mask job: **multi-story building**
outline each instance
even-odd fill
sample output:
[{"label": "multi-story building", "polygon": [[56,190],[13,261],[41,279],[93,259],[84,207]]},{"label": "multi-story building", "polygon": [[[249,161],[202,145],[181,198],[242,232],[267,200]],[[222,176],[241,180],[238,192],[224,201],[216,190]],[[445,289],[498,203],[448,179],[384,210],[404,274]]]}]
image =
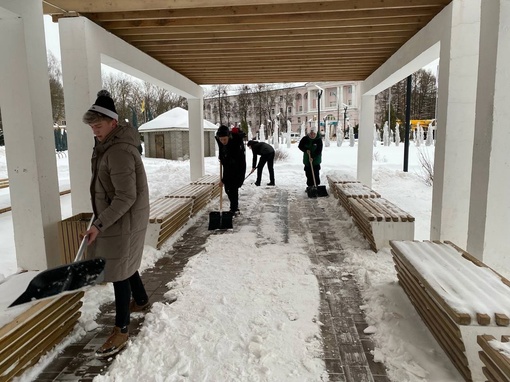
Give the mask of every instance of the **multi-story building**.
[{"label": "multi-story building", "polygon": [[[359,122],[359,90],[360,82],[344,82],[305,83],[305,85],[275,90],[269,90],[273,95],[274,100],[264,113],[256,112],[252,101],[248,107],[247,122],[252,133],[255,137],[262,125],[270,126],[278,121],[282,127],[281,131],[287,132],[286,121],[290,121],[291,131],[300,132],[302,127],[309,128],[317,125],[317,119],[320,118],[321,131],[324,133],[326,125],[331,137],[336,136],[337,126],[347,131],[347,126],[356,126]],[[223,98],[228,100],[229,108],[224,114],[223,124],[235,125],[240,123],[239,109],[236,95],[227,95]],[[217,110],[217,98],[205,98],[204,103],[204,118],[214,123],[219,123],[219,114]],[[318,103],[320,93],[320,108]]]}]

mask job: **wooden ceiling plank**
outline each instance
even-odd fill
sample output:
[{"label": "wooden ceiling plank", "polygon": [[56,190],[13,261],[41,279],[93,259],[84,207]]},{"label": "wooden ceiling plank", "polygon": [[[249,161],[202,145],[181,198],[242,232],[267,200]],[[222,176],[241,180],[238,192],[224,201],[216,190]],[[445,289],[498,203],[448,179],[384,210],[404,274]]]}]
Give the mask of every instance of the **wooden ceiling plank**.
[{"label": "wooden ceiling plank", "polygon": [[113,32],[114,29],[125,28],[148,27],[181,26],[204,25],[212,26],[223,25],[234,25],[263,24],[296,22],[319,23],[327,21],[343,21],[360,19],[364,20],[372,18],[403,17],[413,18],[427,16],[432,16],[437,14],[437,8],[431,7],[429,8],[419,8],[411,10],[401,10],[395,9],[376,11],[348,11],[315,13],[313,12],[289,15],[275,15],[270,17],[261,15],[230,17],[227,16],[210,18],[202,17],[198,17],[175,19],[147,19],[131,20],[99,21],[88,15],[82,15],[101,25],[104,28]]},{"label": "wooden ceiling plank", "polygon": [[86,13],[87,17],[91,18],[98,22],[117,20],[129,20],[152,19],[156,20],[165,19],[231,17],[259,16],[272,17],[277,15],[290,16],[297,14],[355,11],[361,12],[370,11],[375,11],[395,9],[403,12],[415,10],[419,8],[435,8],[435,12],[444,7],[448,0],[444,0],[443,3],[429,0],[393,0],[390,2],[385,2],[378,0],[361,0],[353,1],[337,0],[319,4],[315,1],[311,1],[303,3],[286,4],[254,5],[250,4],[241,6],[229,7],[190,8],[184,9],[168,9],[164,8],[151,10],[120,12],[104,12],[100,13],[92,12]]},{"label": "wooden ceiling plank", "polygon": [[165,34],[149,35],[139,34],[136,36],[122,36],[125,40],[131,43],[136,43],[146,41],[157,41],[202,40],[209,40],[218,41],[232,39],[275,38],[283,39],[288,38],[294,38],[304,36],[313,36],[318,39],[337,36],[360,37],[372,35],[403,35],[407,36],[417,33],[420,28],[414,25],[405,25],[407,26],[383,27],[369,27],[356,29],[350,28],[333,28],[325,29],[311,28],[307,30],[291,31],[293,30],[241,32],[217,33],[216,32],[199,34],[195,33],[187,33],[178,35],[170,34]]},{"label": "wooden ceiling plank", "polygon": [[[242,32],[259,31],[257,32],[286,30],[291,31],[295,30],[297,31],[310,29],[310,23],[294,22],[289,22],[278,24],[257,24],[225,25],[213,27],[207,25],[181,26],[147,27],[149,28],[123,28],[115,30],[115,34],[120,37],[136,35],[179,34],[188,33],[192,34],[213,33],[221,33]],[[390,28],[409,27],[414,27],[419,28],[431,20],[432,15],[427,16],[421,16],[411,19],[407,17],[400,17],[378,18],[351,20],[344,20],[340,23],[338,20],[330,21],[324,21],[312,27],[316,29],[343,28],[347,31],[352,30],[363,30],[367,28],[379,28],[386,27]]]},{"label": "wooden ceiling plank", "polygon": [[[335,65],[342,65],[344,61],[352,65],[352,61],[346,59],[345,54],[341,53],[333,54],[324,53],[320,56],[309,54],[302,54],[298,56],[274,56],[276,55],[246,57],[237,55],[229,57],[229,63],[236,64],[236,65],[254,63],[278,62],[278,64],[296,62],[296,61],[303,62],[313,59],[320,61],[325,60],[342,60],[342,63],[335,63]],[[177,59],[169,57],[167,58],[157,58],[158,60],[163,61],[172,67],[182,65],[203,67],[203,62],[197,62],[196,58],[184,59]],[[356,63],[373,62],[379,62],[382,60],[386,60],[386,55],[364,55],[356,58]],[[223,65],[223,61],[215,60],[210,60],[208,65],[213,67]]]},{"label": "wooden ceiling plank", "polygon": [[268,38],[264,39],[242,40],[223,40],[221,43],[216,40],[207,41],[185,40],[169,42],[165,41],[150,41],[131,44],[137,47],[144,50],[155,48],[177,49],[181,48],[190,49],[227,49],[250,48],[263,47],[274,48],[290,46],[301,47],[313,45],[319,45],[324,46],[348,44],[353,45],[359,44],[362,45],[377,43],[398,44],[406,41],[406,36],[394,35],[389,36],[373,35],[368,36],[348,37],[331,37],[326,40],[322,39],[318,39],[313,36],[302,36],[299,38],[288,38],[274,39]]},{"label": "wooden ceiling plank", "polygon": [[[246,0],[174,0],[170,1],[166,0],[153,0],[149,1],[131,0],[112,0],[108,1],[80,0],[45,0],[42,5],[51,6],[69,11],[73,10],[81,12],[110,12],[167,9],[181,9],[196,8],[194,9],[217,7],[234,7],[246,5]],[[309,3],[311,0],[250,0],[250,4],[259,6],[276,5],[285,4],[291,6],[297,3]],[[339,0],[321,0],[321,3],[338,2]],[[431,0],[431,3],[437,3],[442,1],[435,0]],[[354,0],[340,0],[346,2],[350,2]]]}]

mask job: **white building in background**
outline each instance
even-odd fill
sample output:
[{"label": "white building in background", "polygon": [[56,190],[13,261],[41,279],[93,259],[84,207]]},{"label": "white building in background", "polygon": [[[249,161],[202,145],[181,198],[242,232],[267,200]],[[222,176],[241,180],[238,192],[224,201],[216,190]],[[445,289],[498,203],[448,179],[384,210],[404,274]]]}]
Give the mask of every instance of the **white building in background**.
[{"label": "white building in background", "polygon": [[[348,132],[347,124],[354,126],[359,125],[359,107],[360,103],[359,94],[360,82],[343,82],[306,83],[305,85],[269,90],[277,94],[271,110],[262,117],[257,115],[252,103],[249,109],[247,121],[253,135],[256,136],[261,124],[270,125],[280,116],[285,116],[291,123],[292,132],[299,132],[303,122],[307,129],[312,126],[317,126],[318,113],[320,109],[321,131],[324,132],[326,122],[331,137],[336,136],[336,125]],[[231,106],[229,111],[222,121],[219,120],[219,114],[216,106],[217,98],[204,98],[204,118],[211,122],[232,125],[239,124],[241,119],[237,112],[237,95],[226,96]],[[316,85],[324,90],[320,98],[320,108],[318,107],[318,92],[320,91]],[[292,103],[286,100],[285,94],[292,94]]]}]

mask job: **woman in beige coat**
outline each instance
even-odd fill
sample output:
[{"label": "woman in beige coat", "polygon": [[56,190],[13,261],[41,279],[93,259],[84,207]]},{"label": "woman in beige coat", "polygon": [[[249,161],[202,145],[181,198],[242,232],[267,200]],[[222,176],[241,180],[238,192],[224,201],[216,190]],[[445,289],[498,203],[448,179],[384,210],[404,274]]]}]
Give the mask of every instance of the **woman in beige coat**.
[{"label": "woman in beige coat", "polygon": [[116,308],[115,326],[111,335],[104,344],[95,354],[99,357],[108,357],[119,352],[127,343],[130,312],[146,310],[149,306],[149,300],[138,271],[140,267],[149,215],[149,194],[145,170],[138,149],[140,142],[137,131],[132,127],[119,125],[114,103],[107,91],[100,91],[96,101],[83,117],[83,122],[90,126],[95,136],[95,145],[92,157],[92,175],[90,189],[94,219],[92,227],[86,232],[88,240],[88,253],[92,256],[104,257],[106,261],[105,270],[105,281],[113,282]]}]

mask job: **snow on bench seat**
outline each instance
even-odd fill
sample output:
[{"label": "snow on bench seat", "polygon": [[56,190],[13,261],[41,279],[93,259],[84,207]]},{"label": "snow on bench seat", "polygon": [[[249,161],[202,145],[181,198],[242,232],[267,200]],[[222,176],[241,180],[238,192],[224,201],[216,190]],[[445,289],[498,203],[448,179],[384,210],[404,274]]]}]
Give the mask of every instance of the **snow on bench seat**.
[{"label": "snow on bench seat", "polygon": [[350,199],[350,212],[355,223],[368,241],[371,249],[376,252],[380,249],[388,245],[390,240],[414,240],[414,224],[415,218],[390,202],[383,198],[360,198],[360,199]]},{"label": "snow on bench seat", "polygon": [[360,182],[356,180],[346,177],[346,178],[327,176],[328,182],[332,191],[334,195],[340,202],[345,209],[350,212],[350,199],[371,198],[379,198],[380,194],[371,189]]},{"label": "snow on bench seat", "polygon": [[1,188],[5,188],[9,187],[9,181],[6,177],[6,179],[0,179],[0,190]]},{"label": "snow on bench seat", "polygon": [[414,217],[409,214],[387,200],[381,197],[381,195],[358,181],[347,176],[328,176],[327,177],[330,189],[343,206],[352,217],[354,222],[360,230],[369,243],[371,249],[376,252],[380,249],[388,245],[390,240],[414,240]]},{"label": "snow on bench seat", "polygon": [[510,331],[508,336],[501,336],[501,341],[496,340],[493,335],[486,335],[486,334],[477,336],[477,341],[482,350],[478,352],[480,359],[484,365],[482,369],[484,375],[489,382],[493,382],[510,381]]},{"label": "snow on bench seat", "polygon": [[399,282],[427,326],[445,352],[466,381],[484,381],[481,362],[477,353],[477,336],[484,334],[499,336],[508,334],[510,327],[510,282],[480,261],[451,242],[390,241],[391,248]]}]

